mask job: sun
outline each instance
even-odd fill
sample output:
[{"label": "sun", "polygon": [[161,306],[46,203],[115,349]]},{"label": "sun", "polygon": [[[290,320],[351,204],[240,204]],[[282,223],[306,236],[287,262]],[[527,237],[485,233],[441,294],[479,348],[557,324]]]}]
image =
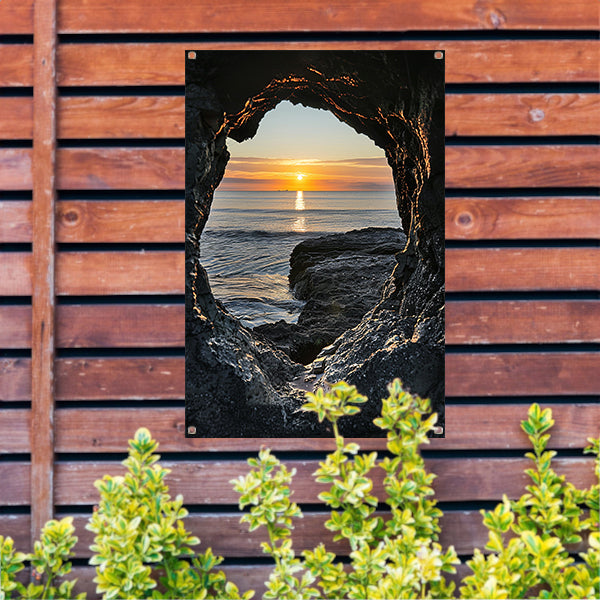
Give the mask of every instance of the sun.
[{"label": "sun", "polygon": [[298,173],[296,176],[296,179],[299,181],[303,180],[304,176],[302,173]]}]

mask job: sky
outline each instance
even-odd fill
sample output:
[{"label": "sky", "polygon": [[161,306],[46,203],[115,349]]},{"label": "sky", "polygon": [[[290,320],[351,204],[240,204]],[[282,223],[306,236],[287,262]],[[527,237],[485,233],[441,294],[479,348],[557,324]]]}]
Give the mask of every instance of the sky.
[{"label": "sky", "polygon": [[254,138],[241,143],[228,139],[227,143],[231,156],[223,181],[219,187],[224,191],[262,191],[266,190],[317,191],[380,191],[393,189],[392,174],[381,148],[376,147],[369,138],[356,132],[346,124],[339,121],[328,111],[311,109],[285,101],[278,104],[276,108],[265,115]]}]

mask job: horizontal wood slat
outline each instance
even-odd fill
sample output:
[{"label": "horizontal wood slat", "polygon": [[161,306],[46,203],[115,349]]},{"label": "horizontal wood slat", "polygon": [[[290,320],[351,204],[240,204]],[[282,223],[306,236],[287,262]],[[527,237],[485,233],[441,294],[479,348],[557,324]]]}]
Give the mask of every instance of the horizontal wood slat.
[{"label": "horizontal wood slat", "polygon": [[[600,395],[600,381],[597,376],[598,368],[598,353],[583,352],[570,352],[446,353],[446,396],[481,396]],[[57,359],[56,400],[67,400],[184,399],[184,359],[179,357],[149,358],[127,358]],[[12,359],[2,358],[0,362],[0,401],[30,400],[30,360],[24,358]]]},{"label": "horizontal wood slat", "polygon": [[[525,187],[543,187],[600,186],[600,176],[597,167],[600,147],[592,145],[576,145],[552,146],[447,146],[446,151],[446,188]],[[57,151],[57,185],[59,189],[70,190],[118,189],[184,189],[184,148],[62,148]],[[0,149],[0,165],[3,173],[1,183],[6,190],[26,190],[31,188],[31,149]]]},{"label": "horizontal wood slat", "polygon": [[[502,197],[498,198],[450,197],[445,200],[446,238],[450,240],[511,239],[598,239],[600,235],[600,198],[588,197],[528,197],[522,198]],[[148,200],[112,201],[64,200],[58,202],[56,241],[80,243],[159,242],[172,243],[183,242],[184,203],[183,199],[155,201]],[[31,201],[0,201],[0,243],[31,242]]]},{"label": "horizontal wood slat", "polygon": [[446,353],[446,396],[495,396],[518,395],[528,396],[545,395],[553,396],[587,394],[592,395],[600,395],[600,379],[597,375],[599,366],[599,354],[595,352],[518,353],[507,352],[505,353],[490,353],[464,354]]},{"label": "horizontal wood slat", "polygon": [[561,301],[488,301],[484,302],[456,301],[446,303],[446,344],[490,344],[592,342],[600,342],[600,301]]},{"label": "horizontal wood slat", "polygon": [[160,0],[120,0],[100,0],[82,7],[78,0],[63,0],[59,5],[58,20],[60,33],[100,32],[241,32],[288,31],[379,31],[505,29],[591,29],[597,24],[597,11],[592,0],[574,0],[568,5],[547,5],[538,0],[517,3],[511,0],[497,0],[494,4],[474,3],[470,0],[432,0],[417,4],[385,0],[329,0],[326,5],[316,1],[288,0],[284,5],[266,0],[255,0],[250,11],[246,2],[239,0],[229,2],[226,10],[216,10],[201,0],[193,0],[172,6],[167,12]]},{"label": "horizontal wood slat", "polygon": [[[370,42],[252,42],[252,49],[347,49],[446,50],[445,71],[446,83],[484,83],[546,81],[551,82],[580,81],[597,81],[600,44],[593,40],[433,41]],[[184,85],[183,57],[186,49],[229,49],[248,50],[248,43],[140,43],[116,44],[100,43],[96,44],[62,44],[58,49],[57,77],[60,86],[124,86],[147,85]]]},{"label": "horizontal wood slat", "polygon": [[[446,344],[581,343],[600,343],[600,302],[593,300],[558,300],[524,301],[447,301],[446,306]],[[184,308],[182,304],[148,305],[140,304],[86,305],[61,305],[57,307],[56,345],[60,348],[184,347]],[[25,349],[31,346],[31,307],[26,305],[0,305],[0,348]]]},{"label": "horizontal wood slat", "polygon": [[27,148],[0,148],[0,189],[5,190],[14,190],[19,191],[32,189],[32,150]]},{"label": "horizontal wood slat", "polygon": [[[247,523],[240,523],[242,512],[206,514],[191,514],[183,521],[186,529],[201,539],[200,549],[211,547],[215,554],[229,558],[242,558],[256,556],[261,543],[267,540],[267,534],[263,529],[249,533]],[[476,510],[454,510],[445,512],[440,521],[441,532],[439,542],[444,548],[453,545],[459,555],[470,555],[476,547],[483,551],[488,539],[488,531],[482,523],[482,515]],[[339,556],[348,556],[350,552],[349,544],[345,541],[333,542],[333,533],[325,529],[325,522],[329,517],[329,513],[317,513],[303,512],[303,518],[294,520],[292,536],[293,546],[296,552],[312,549],[322,542],[328,551],[334,552]],[[0,516],[0,529],[12,537],[19,551],[30,551],[29,541],[21,532],[21,527],[24,531],[29,520],[29,515],[18,515],[10,519]],[[89,547],[93,542],[94,534],[84,529],[91,515],[76,514],[72,516],[78,541],[73,550],[76,558],[89,558],[91,554]],[[586,548],[584,543],[569,547],[574,551],[582,551]],[[379,510],[375,515],[387,518],[389,513]]]},{"label": "horizontal wood slat", "polygon": [[33,102],[32,98],[25,97],[0,97],[0,140],[17,140],[32,139],[33,133]]},{"label": "horizontal wood slat", "polygon": [[[85,4],[72,0],[63,0],[58,6],[58,33],[149,33],[207,32],[364,31],[456,30],[480,30],[497,29],[570,30],[593,29],[598,18],[592,0],[575,0],[568,4],[544,4],[539,0],[517,3],[510,0],[499,0],[492,5],[487,3],[474,3],[470,0],[454,0],[449,3],[442,0],[433,0],[415,5],[397,1],[375,0],[354,0],[350,4],[342,0],[330,0],[326,5],[313,1],[290,0],[283,5],[263,0],[254,1],[251,12],[243,0],[228,3],[226,11],[216,10],[201,0],[195,0],[172,6],[166,12],[160,0],[120,0],[103,0]],[[0,34],[30,34],[33,30],[32,0],[5,0],[0,11]]]},{"label": "horizontal wood slat", "polygon": [[[447,94],[446,99],[446,136],[590,135],[600,133],[600,104],[595,94]],[[184,98],[180,96],[115,96],[101,97],[87,96],[83,97],[62,97],[58,99],[57,131],[59,139],[176,138],[184,136]],[[20,98],[0,98],[0,139],[30,139],[32,135],[32,99]]]},{"label": "horizontal wood slat", "polygon": [[33,44],[0,44],[0,87],[31,87],[33,84]]},{"label": "horizontal wood slat", "polygon": [[446,291],[517,290],[600,290],[600,248],[593,247],[587,248],[492,248],[466,249],[452,248],[446,250]]},{"label": "horizontal wood slat", "polygon": [[[512,248],[446,249],[446,290],[450,291],[569,290],[589,290],[596,291],[600,289],[600,275],[597,267],[600,260],[600,248]],[[63,252],[57,256],[57,295],[178,294],[184,293],[184,253],[175,251],[116,252]],[[31,294],[31,256],[27,253],[15,252],[0,255],[0,263],[9,277],[0,280],[0,294],[26,296]]]},{"label": "horizontal wood slat", "polygon": [[445,231],[447,240],[514,239],[600,239],[600,198],[582,197],[476,198],[450,198],[445,199]]},{"label": "horizontal wood slat", "polygon": [[[228,439],[210,438],[184,438],[185,420],[183,408],[158,408],[144,407],[142,416],[139,409],[88,408],[58,409],[56,413],[56,451],[60,453],[111,452],[123,453],[137,428],[143,424],[160,444],[160,452],[188,452],[192,451],[213,452],[257,452],[265,443],[265,439],[247,438]],[[459,450],[530,449],[530,444],[520,427],[520,421],[526,418],[527,406],[514,404],[482,405],[450,405],[446,407],[446,437],[433,439],[425,450]],[[554,449],[579,449],[587,446],[587,438],[597,436],[600,419],[600,403],[574,403],[550,405],[555,423],[551,431],[550,447]],[[12,409],[4,412],[0,427],[0,454],[30,453],[30,411],[26,409]],[[322,438],[269,438],[267,444],[273,451],[331,451],[335,449],[333,440]],[[387,445],[385,439],[357,440],[361,448],[381,450]],[[542,402],[542,408],[548,407]]]},{"label": "horizontal wood slat", "polygon": [[[524,472],[532,463],[526,458],[430,458],[425,461],[428,470],[438,475],[433,484],[438,501],[499,501],[504,493],[510,498],[519,498],[530,480]],[[236,505],[239,497],[233,490],[230,481],[247,472],[248,468],[245,462],[223,460],[179,463],[165,460],[162,464],[171,471],[164,481],[169,485],[172,496],[182,494],[187,505],[209,505],[213,504]],[[56,462],[55,471],[55,501],[57,505],[92,505],[98,502],[98,492],[92,483],[106,474],[122,474],[124,470],[120,463],[103,461],[97,462]],[[28,505],[27,483],[29,467],[28,463],[10,462],[0,464],[0,473],[5,484],[3,491],[6,506]],[[285,465],[298,471],[291,488],[294,493],[294,500],[299,503],[318,503],[318,494],[324,489],[324,485],[315,482],[312,474],[318,467],[318,460],[288,460]],[[554,458],[553,465],[557,473],[565,475],[577,487],[588,487],[594,484],[593,458]],[[373,472],[374,494],[379,497],[383,496],[383,470]]]},{"label": "horizontal wood slat", "polygon": [[115,200],[107,202],[91,201],[62,201],[58,202],[57,227],[57,238],[59,242],[132,242],[136,241],[151,242],[184,242],[184,204],[182,200],[144,201],[121,201]]},{"label": "horizontal wood slat", "polygon": [[446,94],[446,136],[508,136],[526,135],[530,136],[547,135],[583,135],[600,134],[600,104],[596,94]]}]

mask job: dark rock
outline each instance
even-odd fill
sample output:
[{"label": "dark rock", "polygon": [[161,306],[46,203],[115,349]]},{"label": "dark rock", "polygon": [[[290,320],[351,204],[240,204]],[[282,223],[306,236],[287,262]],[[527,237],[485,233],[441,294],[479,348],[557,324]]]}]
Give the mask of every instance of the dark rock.
[{"label": "dark rock", "polygon": [[297,324],[290,324],[283,321],[254,328],[253,332],[270,340],[293,360],[305,364],[312,362],[323,348],[332,344],[341,334],[357,325],[368,310],[372,309],[381,298],[383,284],[388,280],[396,264],[395,254],[401,251],[407,239],[397,228],[372,228],[313,238],[303,241],[294,248],[290,260],[290,284],[296,297],[307,301],[299,316]]},{"label": "dark rock", "polygon": [[257,338],[216,303],[201,265],[200,238],[209,215],[214,193],[223,176],[229,157],[226,145],[227,136],[240,141],[253,137],[263,116],[283,100],[328,111],[384,149],[393,176],[399,215],[408,240],[392,276],[385,285],[381,301],[363,317],[359,324],[336,340],[336,351],[327,355],[321,380],[348,379],[374,398],[367,409],[349,425],[358,436],[374,434],[369,422],[390,378],[398,376],[417,393],[431,395],[436,407],[443,406],[444,206],[444,64],[430,52],[370,51],[226,51],[204,51],[186,62],[186,424],[196,426],[198,436],[307,436],[328,435],[328,430],[311,416],[297,411],[309,373],[269,342]]}]

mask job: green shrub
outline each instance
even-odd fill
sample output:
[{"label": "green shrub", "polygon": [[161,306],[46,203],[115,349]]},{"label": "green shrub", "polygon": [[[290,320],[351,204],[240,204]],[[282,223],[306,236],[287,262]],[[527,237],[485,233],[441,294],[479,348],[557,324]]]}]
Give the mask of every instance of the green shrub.
[{"label": "green shrub", "polygon": [[[389,387],[389,397],[383,401],[382,414],[374,423],[387,432],[388,455],[378,462],[376,453],[361,453],[358,444],[346,442],[339,433],[338,420],[357,413],[366,399],[351,386],[339,382],[327,394],[320,390],[311,395],[303,408],[332,423],[336,449],[323,460],[315,473],[317,481],[329,487],[318,496],[331,510],[326,526],[336,540],[346,540],[350,548],[350,564],[344,564],[322,544],[297,556],[292,545],[293,520],[303,515],[291,498],[290,486],[294,475],[267,449],[248,461],[251,470],[231,483],[240,494],[240,508],[251,507],[242,518],[251,531],[265,526],[269,539],[261,547],[275,562],[264,598],[455,598],[455,583],[446,579],[460,563],[452,546],[444,550],[438,542],[440,512],[431,486],[435,475],[427,472],[419,450],[435,423],[428,401],[405,392],[397,379]],[[484,524],[490,533],[485,554],[478,549],[467,563],[471,573],[463,579],[458,590],[460,598],[600,598],[599,484],[581,491],[552,470],[553,451],[547,449],[553,413],[533,404],[521,426],[533,445],[532,468],[526,470],[531,482],[522,497],[514,502],[505,497],[493,511],[482,511]],[[143,427],[130,442],[126,474],[96,481],[101,500],[87,526],[95,535],[90,563],[96,566],[97,591],[105,598],[240,598],[239,590],[221,573],[213,570],[221,561],[210,549],[196,557],[192,547],[200,542],[183,527],[186,512],[181,495],[172,500],[164,479],[169,471],[158,464],[157,444]],[[14,551],[13,540],[0,536],[0,598],[71,599],[75,581],[63,580],[71,571],[72,548],[77,543],[71,517],[48,522],[31,555]],[[390,514],[384,520],[375,512],[381,500],[374,496],[371,473],[383,468],[383,487]],[[26,587],[15,579],[29,560],[36,581]],[[582,542],[584,535],[589,546],[575,562],[567,546]],[[596,455],[595,474],[600,479],[599,440],[585,450]],[[250,599],[253,591],[240,597]]]},{"label": "green shrub", "polygon": [[[250,473],[231,482],[240,494],[240,508],[251,507],[243,519],[253,530],[265,525],[270,539],[262,548],[276,562],[264,598],[454,598],[455,586],[443,574],[454,573],[459,561],[452,546],[444,551],[438,543],[440,510],[436,506],[431,485],[435,475],[426,472],[418,446],[429,443],[427,433],[434,427],[436,416],[429,416],[429,402],[404,391],[398,379],[389,386],[389,397],[383,401],[382,415],[374,422],[387,433],[387,449],[391,455],[378,463],[376,453],[360,454],[358,444],[344,442],[337,425],[339,418],[355,414],[366,398],[358,394],[355,388],[343,383],[336,384],[328,394],[319,389],[302,408],[332,423],[336,447],[315,473],[318,482],[331,486],[318,497],[331,508],[331,517],[325,524],[337,540],[346,538],[350,547],[350,563],[346,567],[321,545],[297,558],[291,543],[292,518],[302,517],[299,507],[290,500],[292,475],[268,450],[261,451],[257,459],[249,459]],[[484,524],[490,532],[486,555],[477,549],[467,564],[472,573],[461,582],[460,598],[598,598],[600,594],[600,541],[598,510],[599,484],[588,490],[579,490],[552,471],[551,462],[555,452],[546,450],[553,421],[551,411],[533,404],[522,426],[535,450],[527,455],[535,465],[526,471],[533,482],[517,502],[506,498],[492,511],[482,511]],[[385,499],[390,508],[390,518],[385,521],[374,514],[379,501],[372,493],[371,471],[383,468]],[[580,542],[586,531],[590,550],[579,555],[582,560],[576,564],[565,546]],[[586,450],[599,455],[598,440],[591,440],[592,446]],[[596,475],[600,476],[600,460],[596,459]]]}]

